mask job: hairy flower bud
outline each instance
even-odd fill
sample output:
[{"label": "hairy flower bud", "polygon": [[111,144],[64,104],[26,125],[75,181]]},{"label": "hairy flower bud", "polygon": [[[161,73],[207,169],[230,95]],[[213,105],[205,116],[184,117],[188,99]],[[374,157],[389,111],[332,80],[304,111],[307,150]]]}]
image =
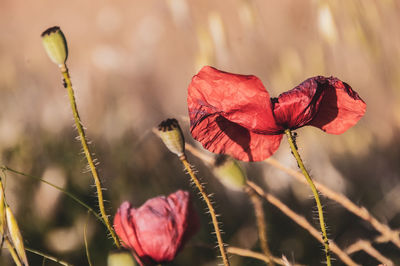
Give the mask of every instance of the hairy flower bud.
[{"label": "hairy flower bud", "polygon": [[6,214],[8,229],[13,243],[16,251],[19,257],[24,264],[25,266],[29,266],[28,261],[26,255],[22,236],[19,229],[17,222],[10,208],[7,205],[6,210]]},{"label": "hairy flower bud", "polygon": [[158,127],[158,134],[159,136],[170,151],[177,155],[179,157],[184,155],[185,146],[183,134],[178,122],[176,119],[168,119],[161,122]]},{"label": "hairy flower bud", "polygon": [[120,265],[129,266],[135,266],[137,265],[134,259],[129,251],[116,251],[118,252],[113,252],[108,255],[107,266],[122,266]]},{"label": "hairy flower bud", "polygon": [[57,26],[48,29],[41,34],[43,44],[46,51],[51,60],[59,66],[65,64],[66,61],[68,56],[68,52],[67,43],[64,35],[60,28]]},{"label": "hairy flower bud", "polygon": [[228,156],[223,155],[219,155],[216,159],[214,165],[213,172],[219,181],[228,188],[234,190],[241,190],[245,187],[246,183],[246,177],[245,173],[237,161],[232,158]]}]

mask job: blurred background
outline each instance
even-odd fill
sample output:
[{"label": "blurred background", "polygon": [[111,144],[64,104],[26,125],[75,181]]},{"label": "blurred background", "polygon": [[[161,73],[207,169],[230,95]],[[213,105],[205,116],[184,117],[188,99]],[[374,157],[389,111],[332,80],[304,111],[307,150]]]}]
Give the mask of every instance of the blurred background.
[{"label": "blurred background", "polygon": [[[108,212],[113,216],[121,202],[128,199],[136,207],[152,197],[182,189],[193,191],[179,161],[150,130],[166,118],[174,117],[179,120],[188,142],[197,145],[189,135],[186,100],[188,83],[203,65],[211,65],[229,72],[258,75],[273,97],[292,88],[311,76],[322,75],[338,77],[352,86],[367,104],[367,113],[357,125],[340,136],[328,135],[317,129],[309,127],[298,130],[298,146],[307,166],[316,180],[347,196],[355,203],[364,206],[379,220],[395,229],[400,228],[400,141],[398,135],[400,131],[400,2],[396,0],[334,1],[267,1],[255,0],[215,1],[165,0],[129,1],[2,1],[0,11],[0,164],[50,181],[66,189],[95,208],[97,204],[91,175],[85,171],[86,163],[79,144],[66,92],[62,85],[59,70],[48,58],[42,46],[40,35],[48,27],[59,25],[68,40],[69,52],[68,64],[81,117],[96,156],[100,162],[99,168],[103,181]],[[87,265],[83,240],[83,229],[86,222],[86,210],[47,185],[26,177],[6,173],[6,199],[17,217],[27,246],[56,256],[76,265]],[[248,197],[243,193],[229,191],[215,179],[204,163],[189,154],[189,158],[207,183],[208,192],[215,193],[214,199],[223,224],[225,242],[231,245],[260,251],[254,215]],[[275,256],[285,255],[289,260],[309,265],[319,265],[323,258],[322,246],[305,231],[271,205],[264,203],[270,248]],[[295,181],[282,172],[264,163],[242,163],[251,178],[317,226],[314,204],[309,188]],[[369,224],[346,211],[335,202],[323,198],[331,238],[343,249],[359,239],[372,240],[378,235]],[[197,194],[192,192],[196,208],[201,214],[202,228],[171,265],[215,265],[219,262],[209,219]],[[88,225],[88,239],[94,265],[105,265],[107,253],[114,248],[102,225],[91,216]],[[391,242],[373,245],[396,264],[400,264],[399,251]],[[289,151],[287,144],[284,140],[274,158],[289,167],[296,168],[296,164]],[[362,265],[378,265],[378,261],[360,251],[350,256]],[[264,265],[259,261],[232,256],[232,265]],[[41,265],[43,259],[29,252],[30,265]],[[8,254],[5,250],[0,257],[0,265],[12,265]],[[59,265],[48,261],[45,265]]]}]

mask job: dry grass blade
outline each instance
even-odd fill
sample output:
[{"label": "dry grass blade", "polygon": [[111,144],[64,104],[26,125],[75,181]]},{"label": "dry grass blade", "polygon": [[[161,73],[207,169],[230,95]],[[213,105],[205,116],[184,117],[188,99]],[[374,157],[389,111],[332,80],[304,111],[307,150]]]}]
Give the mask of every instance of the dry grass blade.
[{"label": "dry grass blade", "polygon": [[[261,248],[266,257],[271,257],[272,259],[272,255],[268,245],[267,236],[267,232],[265,220],[265,216],[262,204],[262,201],[258,194],[255,193],[253,189],[247,189],[246,187],[246,191],[252,203],[255,213],[256,218],[259,237]],[[270,266],[274,266],[275,265],[274,260],[271,260],[270,265]]]},{"label": "dry grass blade", "polygon": [[18,266],[22,266],[22,264],[19,257],[18,256],[12,244],[7,237],[4,237],[4,243],[5,243],[8,250],[9,250],[10,254],[11,255],[13,259],[15,264]]},{"label": "dry grass blade", "polygon": [[387,266],[393,266],[394,264],[391,260],[382,255],[379,251],[375,249],[369,241],[365,240],[359,240],[345,249],[346,253],[351,254],[357,252],[361,250],[365,251],[368,254],[376,259],[384,265]]},{"label": "dry grass blade", "polygon": [[12,242],[17,253],[21,261],[25,266],[29,265],[25,250],[24,243],[17,221],[9,206],[6,206],[5,210],[8,229]]},{"label": "dry grass blade", "polygon": [[[349,211],[353,213],[369,223],[379,232],[385,237],[391,241],[400,249],[400,237],[398,232],[396,232],[386,225],[381,223],[369,213],[369,212],[366,208],[357,206],[352,201],[342,194],[335,192],[322,184],[315,181],[314,182],[318,190],[327,197],[337,202]],[[268,158],[265,162],[283,171],[303,183],[306,183],[301,173],[292,169],[286,167],[276,160],[272,158]]]},{"label": "dry grass blade", "polygon": [[84,231],[83,232],[84,236],[84,240],[85,248],[88,264],[90,266],[94,265],[92,264],[89,250],[87,238],[87,225],[89,220],[90,212],[88,211],[84,227]]},{"label": "dry grass blade", "polygon": [[[271,263],[271,258],[273,262],[279,265],[286,265],[286,263],[283,259],[275,257],[270,257],[267,256],[263,254],[246,249],[239,248],[237,247],[232,247],[232,246],[227,248],[227,252],[231,254],[234,254],[240,256],[252,258],[264,261],[267,263]],[[291,264],[294,266],[302,266],[302,264]]]},{"label": "dry grass blade", "polygon": [[[248,181],[248,185],[259,195],[275,206],[279,209],[286,215],[294,221],[299,225],[305,229],[315,238],[321,243],[323,244],[323,240],[320,232],[313,227],[304,217],[296,213],[287,206],[277,198],[271,194],[264,192],[262,188],[250,181]],[[358,264],[351,259],[344,251],[337,246],[335,242],[331,241],[330,244],[331,251],[334,253],[347,265],[353,266]]]}]

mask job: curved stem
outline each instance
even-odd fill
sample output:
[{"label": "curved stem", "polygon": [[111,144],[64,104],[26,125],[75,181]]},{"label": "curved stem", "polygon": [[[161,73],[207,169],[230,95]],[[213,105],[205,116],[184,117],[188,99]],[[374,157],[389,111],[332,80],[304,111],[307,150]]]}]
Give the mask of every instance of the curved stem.
[{"label": "curved stem", "polygon": [[97,192],[98,202],[102,219],[103,219],[110,234],[114,241],[117,248],[120,248],[120,244],[118,239],[114,231],[111,226],[107,215],[105,210],[103,196],[100,179],[90,151],[88,145],[86,138],[85,132],[80,119],[74,95],[74,93],[68,70],[65,64],[59,67],[64,78],[65,84],[64,84],[67,90],[75,122],[78,132],[83,150],[88,162],[92,175],[94,179]]},{"label": "curved stem", "polygon": [[26,174],[8,167],[9,166],[0,166],[2,170],[11,172],[20,175],[31,178],[36,179],[56,189],[82,206],[92,213],[95,217],[105,225],[104,220],[88,205],[79,199],[74,195],[66,190],[50,182],[38,177]]},{"label": "curved stem", "polygon": [[88,211],[85,224],[83,232],[84,238],[84,240],[86,255],[88,263],[89,266],[91,266],[93,265],[91,261],[89,249],[87,238],[87,226],[89,218],[90,211],[89,213]]},{"label": "curved stem", "polygon": [[211,201],[207,195],[203,186],[198,179],[195,174],[187,160],[185,155],[180,157],[179,157],[184,166],[186,170],[190,176],[194,184],[195,184],[199,191],[209,210],[217,239],[219,247],[223,262],[225,266],[229,266],[230,265],[222,238],[218,223],[217,216],[213,207]]},{"label": "curved stem", "polygon": [[262,250],[265,256],[269,258],[271,258],[269,264],[271,266],[275,266],[274,260],[269,248],[267,238],[267,232],[265,220],[265,216],[261,200],[260,198],[253,189],[249,186],[247,186],[246,191],[249,196],[254,208],[257,223],[260,245]]},{"label": "curved stem", "polygon": [[73,266],[73,265],[59,259],[55,257],[44,253],[40,251],[35,250],[30,248],[25,248],[25,250],[38,255],[42,256],[44,258],[51,260],[60,264],[60,265],[69,266]]},{"label": "curved stem", "polygon": [[323,238],[326,260],[327,265],[330,266],[331,264],[331,258],[329,248],[329,241],[327,235],[325,223],[324,219],[322,206],[320,200],[318,192],[308,172],[307,171],[299,154],[297,148],[295,141],[292,135],[291,129],[287,129],[286,128],[285,133],[288,139],[289,144],[293,154],[298,164],[298,165],[307,181],[313,193],[317,206],[320,226]]}]

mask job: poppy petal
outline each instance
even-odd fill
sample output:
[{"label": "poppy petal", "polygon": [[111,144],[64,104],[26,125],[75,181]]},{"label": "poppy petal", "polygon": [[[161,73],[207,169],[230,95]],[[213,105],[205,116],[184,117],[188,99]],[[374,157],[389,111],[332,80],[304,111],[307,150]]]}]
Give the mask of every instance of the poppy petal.
[{"label": "poppy petal", "polygon": [[362,118],[366,111],[366,104],[354,90],[347,84],[335,78],[330,78],[329,81],[330,85],[329,89],[325,92],[316,115],[309,124],[310,125],[317,127],[330,134],[341,134],[354,125]]},{"label": "poppy petal", "polygon": [[[117,234],[122,241],[123,246],[126,248],[133,248],[140,257],[144,256],[144,253],[138,241],[136,233],[136,229],[132,221],[132,211],[135,212],[132,208],[130,203],[126,201],[122,203],[116,214],[114,218],[114,229]],[[141,261],[135,256],[138,261],[141,265]]]},{"label": "poppy petal", "polygon": [[149,200],[142,206],[136,210],[134,219],[137,230],[138,240],[142,245],[143,251],[151,257],[155,261],[159,263],[162,262],[172,261],[175,257],[182,243],[182,238],[188,225],[187,217],[188,217],[189,192],[179,191],[167,197],[157,197]]},{"label": "poppy petal", "polygon": [[239,160],[246,161],[260,161],[265,159],[272,155],[278,148],[282,138],[282,134],[276,135],[268,135],[258,134],[248,130],[240,125],[230,121],[224,117],[218,114],[213,114],[211,115],[205,116],[197,123],[192,125],[191,130],[192,136],[201,143],[207,149],[212,152],[222,154],[227,154]]},{"label": "poppy petal", "polygon": [[217,114],[251,131],[261,134],[276,134],[278,130],[273,114],[270,97],[262,83],[258,78],[252,75],[245,75],[233,74],[221,71],[209,66],[204,66],[198,74],[194,76],[188,88],[188,108],[192,126],[200,123],[198,122],[210,115]]},{"label": "poppy petal", "polygon": [[285,129],[295,129],[303,126],[309,123],[313,119],[316,114],[323,95],[328,83],[326,78],[318,76],[306,80],[292,90],[282,93],[278,98],[273,100],[275,118],[277,123]]},{"label": "poppy petal", "polygon": [[293,89],[280,95],[276,101],[273,101],[275,118],[278,124],[285,128],[294,129],[307,125],[312,125],[332,134],[341,134],[356,123],[364,114],[366,109],[366,105],[358,95],[350,86],[334,77],[328,77],[319,76],[308,79]]}]

